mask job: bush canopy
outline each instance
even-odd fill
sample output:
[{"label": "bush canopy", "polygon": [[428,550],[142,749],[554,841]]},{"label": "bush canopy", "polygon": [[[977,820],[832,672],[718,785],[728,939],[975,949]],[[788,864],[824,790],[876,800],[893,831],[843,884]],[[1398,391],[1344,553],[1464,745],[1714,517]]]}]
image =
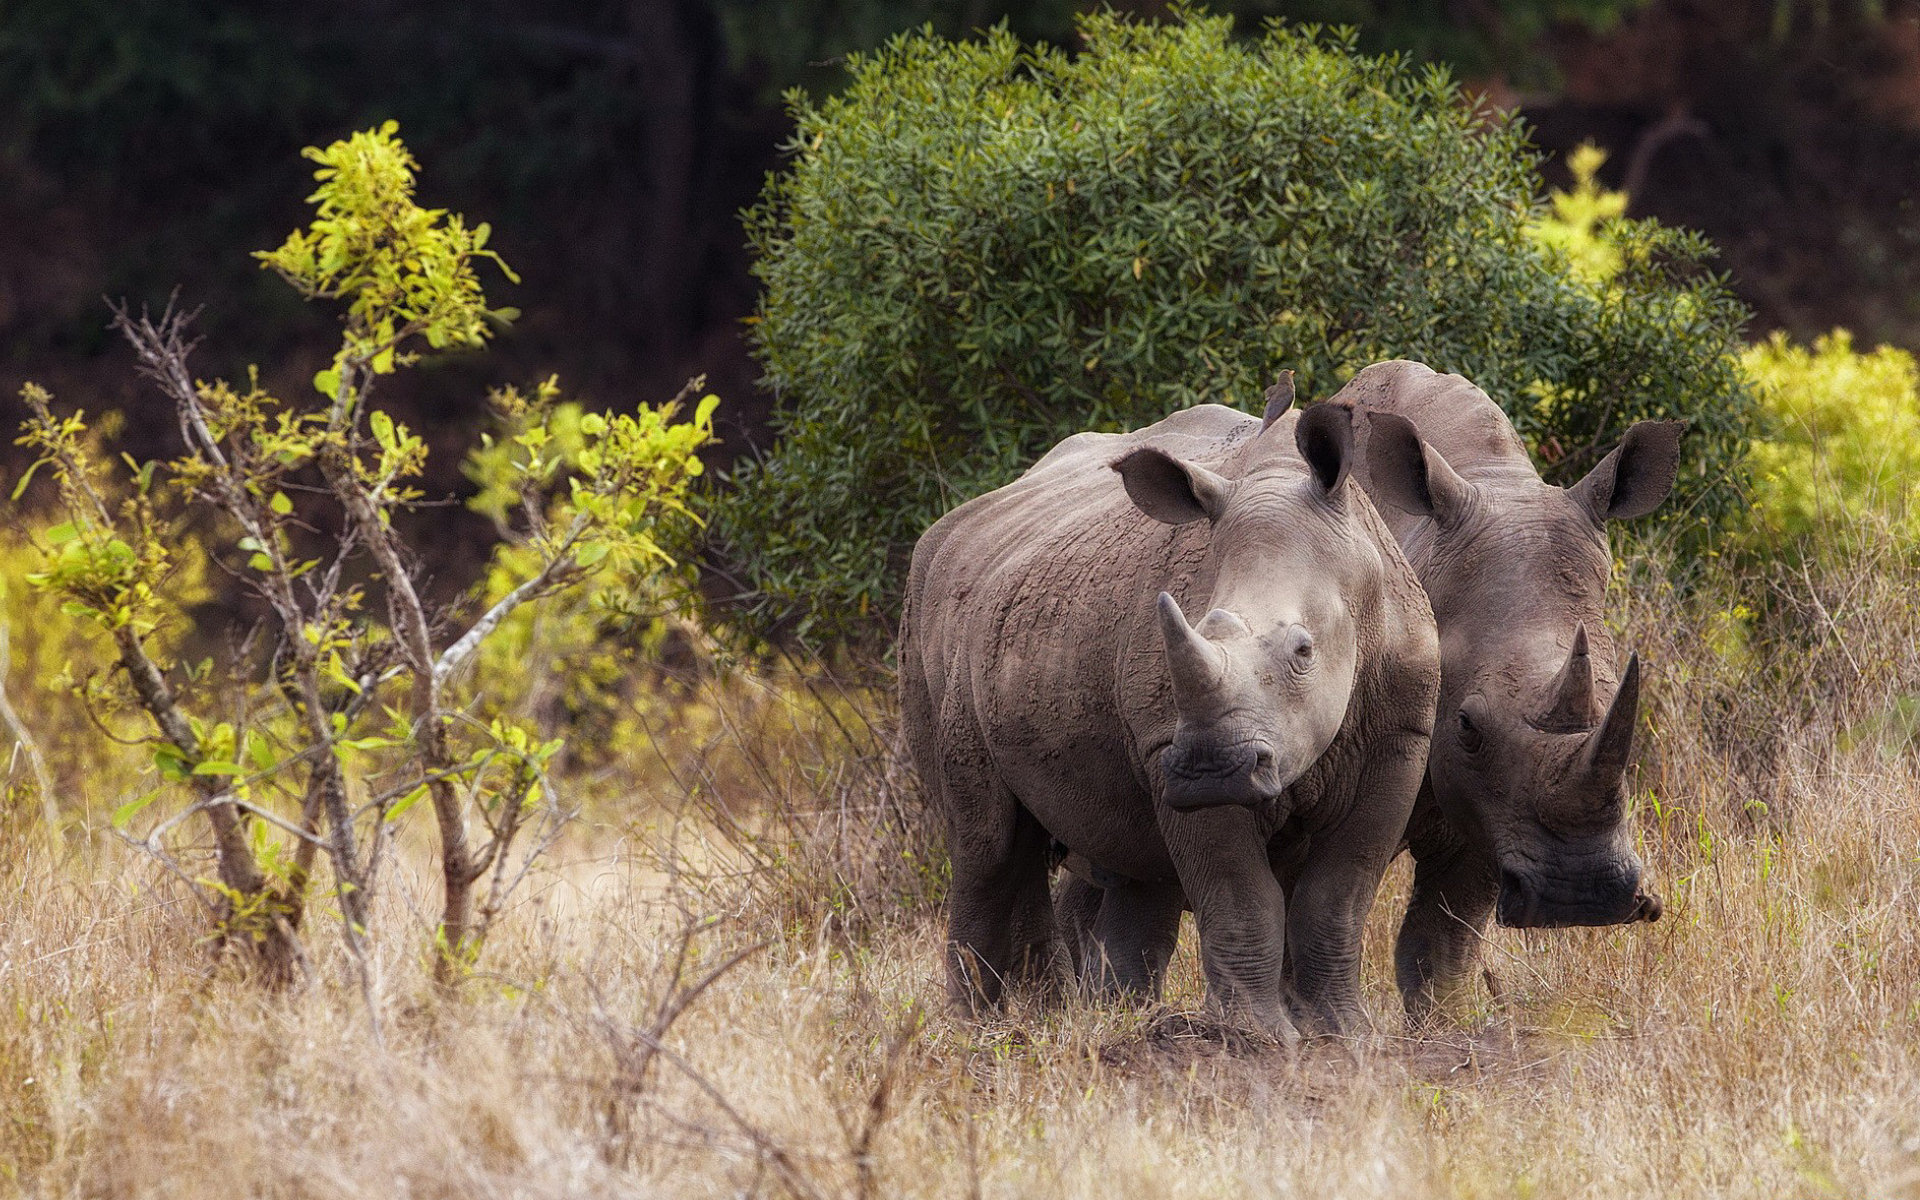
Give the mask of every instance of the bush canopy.
[{"label": "bush canopy", "polygon": [[1536,230],[1544,211],[1535,155],[1520,124],[1471,103],[1444,71],[1358,53],[1349,35],[1273,25],[1257,40],[1234,40],[1228,19],[1183,14],[1167,25],[1099,13],[1082,19],[1080,53],[1025,46],[1003,28],[964,43],[913,33],[850,61],[847,90],[817,104],[794,92],[790,160],[746,217],[763,293],[752,329],[755,349],[777,398],[772,451],[738,470],[712,530],[758,617],[820,640],[871,639],[895,608],[905,559],[918,533],[951,505],[1006,481],[1058,439],[1077,430],[1134,427],[1201,400],[1255,407],[1279,369],[1295,369],[1302,398],[1322,398],[1371,361],[1408,356],[1469,376],[1505,406],[1553,482],[1570,482],[1591,467],[1635,418],[1677,415],[1693,422],[1675,514],[1694,518],[1726,507],[1750,399],[1733,353],[1744,310],[1701,264],[1711,250],[1700,237],[1606,214],[1598,229],[1618,256],[1601,277]]}]

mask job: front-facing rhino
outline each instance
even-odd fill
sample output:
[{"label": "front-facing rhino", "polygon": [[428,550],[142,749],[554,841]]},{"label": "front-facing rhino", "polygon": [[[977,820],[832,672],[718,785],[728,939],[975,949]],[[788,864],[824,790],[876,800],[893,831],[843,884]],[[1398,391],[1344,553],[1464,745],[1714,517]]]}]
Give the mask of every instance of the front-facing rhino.
[{"label": "front-facing rhino", "polygon": [[1430,608],[1391,535],[1351,475],[1351,414],[1326,406],[1296,417],[1277,404],[1263,423],[1205,405],[1130,434],[1081,434],[1060,445],[1018,481],[949,512],[915,546],[900,648],[902,719],[916,766],[947,822],[952,869],[948,955],[951,993],[965,1004],[995,1003],[1007,982],[1055,975],[1057,961],[1048,880],[1056,845],[1114,884],[1101,915],[1116,973],[1152,987],[1177,929],[1182,897],[1194,908],[1210,996],[1231,1018],[1290,1040],[1295,1010],[1317,1029],[1343,1030],[1362,1022],[1357,971],[1361,928],[1384,867],[1396,851],[1422,775],[1439,671]]},{"label": "front-facing rhino", "polygon": [[1513,927],[1603,925],[1657,919],[1661,904],[1641,888],[1642,865],[1633,849],[1622,784],[1634,732],[1639,680],[1637,657],[1615,675],[1616,653],[1602,615],[1611,563],[1604,524],[1650,513],[1675,483],[1680,423],[1643,420],[1577,484],[1565,490],[1542,482],[1503,411],[1469,381],[1406,360],[1368,366],[1330,401],[1363,414],[1362,475],[1429,595],[1440,634],[1443,679],[1431,747],[1428,779],[1407,834],[1416,863],[1414,890],[1396,948],[1398,980],[1410,1017],[1419,1021],[1469,977],[1488,917]]}]

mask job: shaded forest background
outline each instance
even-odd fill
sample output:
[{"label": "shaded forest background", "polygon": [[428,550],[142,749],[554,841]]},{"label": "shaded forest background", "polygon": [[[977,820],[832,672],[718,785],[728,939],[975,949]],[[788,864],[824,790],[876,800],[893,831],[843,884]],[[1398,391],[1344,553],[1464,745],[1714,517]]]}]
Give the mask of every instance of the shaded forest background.
[{"label": "shaded forest background", "polygon": [[[298,223],[309,168],[296,151],[394,117],[424,165],[425,202],[491,215],[496,245],[525,281],[496,295],[525,313],[487,359],[434,361],[387,399],[445,447],[429,489],[456,490],[458,453],[480,421],[483,384],[561,374],[569,390],[606,406],[664,399],[697,372],[725,399],[717,421],[725,457],[757,445],[768,406],[741,335],[755,298],[738,217],[776,163],[788,128],[780,92],[836,88],[843,54],[927,21],[951,36],[1005,19],[1023,36],[1072,44],[1073,0],[1014,5],[980,0],[464,0],[348,0],[330,5],[262,6],[203,0],[25,0],[0,11],[0,389],[33,377],[88,410],[125,409],[135,456],[161,453],[171,418],[164,405],[139,395],[125,348],[108,335],[103,297],[206,306],[199,330],[240,360],[200,362],[209,376],[274,361],[294,388],[322,364],[298,350],[329,345],[326,314],[306,307],[246,256]],[[1705,231],[1762,331],[1780,327],[1803,339],[1844,324],[1862,340],[1920,348],[1920,4],[1853,0],[1237,0],[1220,4],[1250,29],[1269,15],[1358,25],[1364,47],[1446,62],[1490,103],[1520,110],[1558,183],[1560,154],[1588,139],[1611,151],[1601,180],[1632,193],[1634,213]],[[456,587],[476,568],[455,535],[438,540],[434,574]],[[1165,5],[1132,0],[1117,7],[1152,15]]]}]

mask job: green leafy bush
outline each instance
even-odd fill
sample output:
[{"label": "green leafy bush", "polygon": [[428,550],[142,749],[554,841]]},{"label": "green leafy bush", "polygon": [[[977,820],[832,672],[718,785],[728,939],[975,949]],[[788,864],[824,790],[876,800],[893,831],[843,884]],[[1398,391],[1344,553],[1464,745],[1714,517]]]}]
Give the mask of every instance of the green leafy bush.
[{"label": "green leafy bush", "polygon": [[1303,396],[1326,396],[1367,362],[1406,355],[1471,377],[1505,405],[1555,481],[1587,471],[1631,420],[1662,414],[1694,421],[1678,514],[1725,507],[1749,397],[1730,350],[1743,312],[1715,278],[1697,269],[1709,249],[1701,239],[1645,222],[1605,221],[1619,269],[1596,281],[1534,235],[1539,179],[1522,128],[1475,111],[1443,72],[1358,54],[1348,39],[1277,27],[1255,41],[1233,41],[1228,20],[1192,17],[1164,26],[1099,15],[1084,19],[1082,54],[1026,48],[1003,29],[966,44],[913,34],[851,61],[848,90],[817,105],[795,94],[791,166],[773,178],[747,222],[765,289],[754,329],[755,348],[779,397],[774,450],[742,470],[716,515],[715,536],[763,619],[793,618],[802,636],[872,637],[871,610],[893,611],[903,560],[917,534],[946,507],[1004,481],[1067,432],[1137,425],[1199,400],[1255,405],[1278,369],[1295,368]]},{"label": "green leafy bush", "polygon": [[1750,348],[1741,359],[1756,385],[1762,419],[1748,453],[1752,495],[1751,548],[1769,555],[1798,558],[1818,546],[1872,529],[1910,548],[1920,533],[1920,369],[1909,352],[1886,345],[1865,353],[1855,350],[1848,331],[1838,329],[1807,347],[1793,345],[1780,333]]}]

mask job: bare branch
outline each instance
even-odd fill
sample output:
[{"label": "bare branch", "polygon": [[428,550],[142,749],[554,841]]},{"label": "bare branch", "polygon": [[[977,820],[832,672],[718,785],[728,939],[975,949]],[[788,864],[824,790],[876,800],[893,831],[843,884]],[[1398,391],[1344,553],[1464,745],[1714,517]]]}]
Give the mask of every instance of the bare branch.
[{"label": "bare branch", "polygon": [[574,566],[571,551],[590,523],[588,515],[583,513],[576,516],[557,549],[537,575],[519,585],[492,606],[464,633],[441,654],[432,669],[436,689],[444,686],[448,678],[477,650],[479,646],[516,608],[558,584],[557,579]]}]

